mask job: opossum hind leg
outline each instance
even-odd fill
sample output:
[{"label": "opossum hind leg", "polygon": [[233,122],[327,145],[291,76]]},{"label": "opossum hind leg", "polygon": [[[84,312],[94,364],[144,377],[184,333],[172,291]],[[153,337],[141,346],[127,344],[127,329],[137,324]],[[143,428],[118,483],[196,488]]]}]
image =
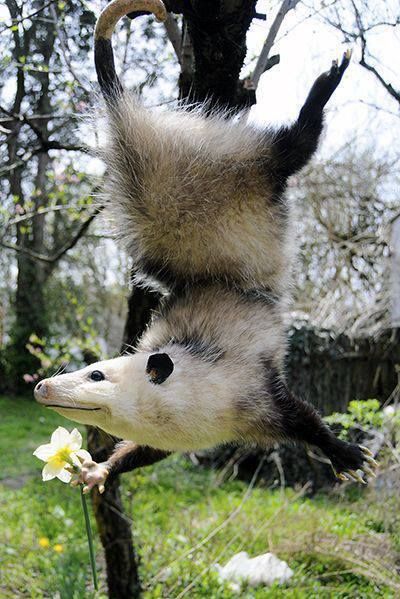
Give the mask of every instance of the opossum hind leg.
[{"label": "opossum hind leg", "polygon": [[335,90],[338,86],[350,62],[351,56],[351,51],[347,50],[344,54],[340,65],[336,59],[333,62],[330,70],[324,73],[318,77],[311,89],[304,105],[300,112],[298,121],[301,125],[309,122],[315,119],[316,115],[320,114]]},{"label": "opossum hind leg", "polygon": [[310,404],[295,397],[289,392],[279,373],[272,368],[268,373],[268,391],[273,403],[277,418],[280,420],[279,431],[281,437],[290,440],[306,443],[320,448],[329,459],[337,478],[344,480],[351,480],[366,484],[365,477],[373,477],[378,464],[368,449],[362,446],[346,442],[338,439]]}]

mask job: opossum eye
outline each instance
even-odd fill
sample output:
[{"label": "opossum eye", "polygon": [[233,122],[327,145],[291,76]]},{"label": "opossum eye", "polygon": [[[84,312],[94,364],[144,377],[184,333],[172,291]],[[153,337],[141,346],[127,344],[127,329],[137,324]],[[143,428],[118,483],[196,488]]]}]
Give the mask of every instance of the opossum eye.
[{"label": "opossum eye", "polygon": [[168,354],[162,353],[154,354],[149,357],[146,369],[147,374],[148,374],[151,381],[156,384],[161,384],[167,379],[174,369],[174,365]]},{"label": "opossum eye", "polygon": [[105,380],[105,376],[102,372],[98,370],[95,370],[90,373],[89,378],[94,381],[98,382],[104,380]]}]

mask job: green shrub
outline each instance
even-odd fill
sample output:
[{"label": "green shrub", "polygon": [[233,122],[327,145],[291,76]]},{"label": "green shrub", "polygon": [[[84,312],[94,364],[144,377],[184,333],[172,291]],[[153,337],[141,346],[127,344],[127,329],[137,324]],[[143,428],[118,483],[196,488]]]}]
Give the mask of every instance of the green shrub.
[{"label": "green shrub", "polygon": [[342,438],[346,438],[350,429],[359,428],[367,431],[371,429],[382,429],[385,419],[385,415],[381,409],[379,401],[375,399],[369,399],[367,400],[354,400],[350,402],[346,413],[334,413],[326,417],[325,420],[328,424],[339,424],[342,429],[340,435]]}]

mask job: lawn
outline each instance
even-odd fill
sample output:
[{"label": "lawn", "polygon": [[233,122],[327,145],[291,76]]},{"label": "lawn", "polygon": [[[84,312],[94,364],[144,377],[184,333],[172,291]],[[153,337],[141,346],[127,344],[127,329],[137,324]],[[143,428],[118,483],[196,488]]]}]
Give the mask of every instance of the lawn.
[{"label": "lawn", "polygon": [[[400,529],[397,499],[387,496],[382,510],[382,497],[375,488],[359,490],[353,486],[339,493],[308,498],[299,490],[273,491],[238,481],[221,482],[215,472],[201,469],[181,456],[173,456],[161,464],[123,477],[123,492],[127,515],[134,520],[135,541],[141,560],[141,573],[146,599],[157,598],[203,597],[221,599],[237,597],[228,587],[219,585],[213,566],[215,562],[224,563],[238,551],[245,550],[252,556],[268,551],[287,561],[295,573],[289,585],[285,587],[246,589],[239,595],[247,599],[276,598],[284,597],[288,599],[396,597],[400,595],[400,582],[395,566],[400,556]],[[41,483],[41,463],[31,454],[39,444],[45,443],[56,426],[61,425],[72,428],[71,423],[27,399],[0,398],[0,597],[58,597],[65,599],[92,597],[88,556],[79,492],[58,481]],[[99,542],[96,537],[96,549],[102,587],[96,597],[106,597],[103,561]]]}]

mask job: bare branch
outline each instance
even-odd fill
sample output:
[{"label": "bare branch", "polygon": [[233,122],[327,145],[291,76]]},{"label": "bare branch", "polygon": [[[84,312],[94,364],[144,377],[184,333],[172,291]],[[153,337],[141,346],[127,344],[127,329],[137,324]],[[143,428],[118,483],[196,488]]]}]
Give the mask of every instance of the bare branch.
[{"label": "bare branch", "polygon": [[345,28],[341,22],[339,12],[337,12],[335,20],[325,17],[325,21],[330,25],[342,33],[346,41],[350,40],[355,42],[359,40],[361,44],[361,57],[359,64],[364,68],[373,74],[380,84],[389,94],[394,100],[400,104],[400,89],[395,89],[392,84],[385,79],[379,70],[368,61],[367,37],[367,33],[379,27],[396,27],[400,25],[400,16],[398,16],[392,21],[383,19],[368,25],[363,22],[363,16],[354,0],[350,0],[351,5],[354,13],[355,22],[354,31],[350,31]]},{"label": "bare branch", "polygon": [[254,88],[257,89],[260,78],[267,68],[269,58],[269,54],[274,43],[279,30],[287,13],[294,9],[300,0],[284,0],[270,28],[257,62],[251,78]]},{"label": "bare branch", "polygon": [[7,114],[12,120],[25,124],[30,127],[37,137],[40,143],[40,145],[12,164],[5,167],[0,171],[2,175],[12,171],[22,166],[35,155],[52,150],[81,151],[86,151],[85,145],[77,144],[69,144],[54,140],[45,139],[42,130],[33,123],[31,118],[23,114],[19,114],[9,111],[0,105],[0,110],[5,114]]},{"label": "bare branch", "polygon": [[0,240],[0,245],[5,248],[21,253],[30,257],[37,260],[48,263],[52,262],[51,258],[43,254],[34,251],[26,247],[6,242],[7,241]]},{"label": "bare branch", "polygon": [[13,114],[7,111],[0,107],[0,111],[2,111],[11,116],[4,118],[0,118],[0,124],[5,123],[11,123],[16,120],[27,119],[30,121],[45,120],[68,119],[75,119],[79,118],[79,115],[75,113],[53,114],[44,114],[42,115],[38,114],[34,114],[28,117],[25,115]]},{"label": "bare branch", "polygon": [[42,142],[43,139],[43,134],[41,130],[33,123],[31,121],[29,118],[22,114],[17,114],[10,111],[1,106],[0,107],[1,112],[8,115],[12,120],[17,121],[24,123],[30,127],[36,135]]},{"label": "bare branch", "polygon": [[78,230],[72,238],[52,257],[52,262],[55,263],[66,254],[69,250],[73,248],[86,231],[92,222],[99,213],[103,210],[103,206],[100,206],[94,210],[94,211],[81,225]]},{"label": "bare branch", "polygon": [[40,7],[35,11],[24,17],[21,16],[20,18],[12,19],[12,23],[9,25],[4,26],[0,31],[0,35],[1,34],[5,31],[14,27],[18,25],[26,20],[30,19],[35,16],[55,2],[55,0],[50,0],[50,1]]},{"label": "bare branch", "polygon": [[58,16],[56,11],[53,5],[51,5],[50,10],[53,20],[56,32],[58,36],[63,57],[66,64],[73,78],[84,91],[88,96],[90,93],[89,89],[83,84],[81,79],[77,74],[74,68],[70,59],[70,54],[68,46],[68,42],[64,31],[59,27],[58,20]]},{"label": "bare branch", "polygon": [[176,20],[174,16],[170,13],[168,13],[167,18],[164,22],[164,25],[169,39],[174,49],[179,64],[181,64],[182,44],[182,33]]},{"label": "bare branch", "polygon": [[[10,219],[7,223],[7,228],[11,226],[31,219],[38,215],[56,212],[68,210],[76,207],[71,204],[66,204],[64,205],[57,205],[46,207],[41,207],[37,210],[33,212],[28,212],[24,214],[14,218]],[[86,206],[80,204],[81,209]]]},{"label": "bare branch", "polygon": [[87,151],[87,147],[81,144],[69,144],[54,140],[45,140],[40,148],[37,148],[33,151],[33,155],[43,152],[47,152],[49,150],[63,150],[70,151],[85,152]]},{"label": "bare branch", "polygon": [[0,240],[0,245],[6,248],[26,255],[34,259],[46,263],[50,265],[55,264],[71,249],[73,248],[86,231],[96,216],[100,213],[103,208],[101,205],[83,222],[77,231],[68,242],[65,243],[54,255],[50,256],[34,251],[27,247],[15,244],[9,243],[3,240]]},{"label": "bare branch", "polygon": [[8,173],[13,171],[26,165],[26,164],[32,157],[47,151],[50,150],[62,150],[69,151],[86,152],[87,148],[83,145],[75,144],[68,144],[56,141],[49,140],[45,140],[40,146],[35,148],[31,151],[26,153],[23,157],[19,157],[15,162],[11,164],[6,166],[0,170],[0,176],[4,176]]},{"label": "bare branch", "polygon": [[394,99],[400,104],[400,92],[393,88],[393,86],[383,78],[381,74],[377,70],[377,69],[368,63],[365,59],[365,52],[363,48],[362,56],[359,62],[359,64],[367,70],[373,73],[376,78],[380,83],[386,90],[390,95]]}]

